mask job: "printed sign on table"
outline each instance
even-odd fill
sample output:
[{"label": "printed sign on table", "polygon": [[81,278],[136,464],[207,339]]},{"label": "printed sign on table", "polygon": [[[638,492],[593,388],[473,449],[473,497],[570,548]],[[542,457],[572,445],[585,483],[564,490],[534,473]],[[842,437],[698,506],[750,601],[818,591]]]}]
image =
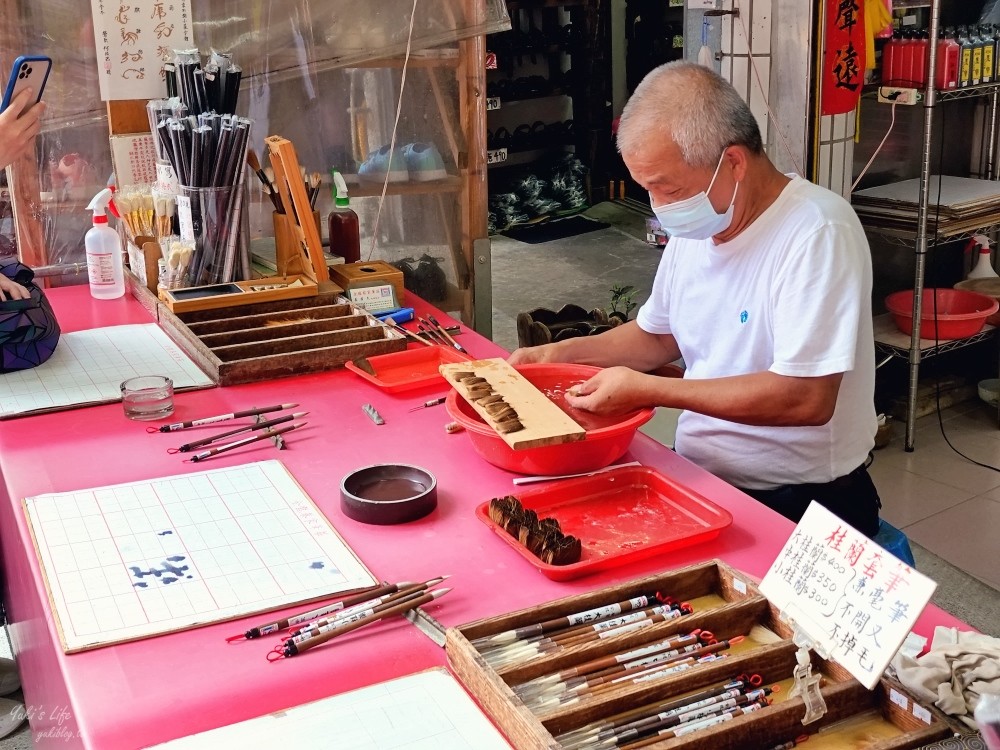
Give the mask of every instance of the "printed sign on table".
[{"label": "printed sign on table", "polygon": [[91,0],[93,24],[100,74],[99,78],[102,101],[163,98],[166,92],[162,69],[164,61],[173,58],[173,50],[193,47],[193,33],[190,0],[133,0],[127,3],[113,0]]},{"label": "printed sign on table", "polygon": [[816,643],[869,689],[876,685],[884,670],[929,600],[937,584],[907,565],[817,503],[813,501],[760,584],[760,591]]}]

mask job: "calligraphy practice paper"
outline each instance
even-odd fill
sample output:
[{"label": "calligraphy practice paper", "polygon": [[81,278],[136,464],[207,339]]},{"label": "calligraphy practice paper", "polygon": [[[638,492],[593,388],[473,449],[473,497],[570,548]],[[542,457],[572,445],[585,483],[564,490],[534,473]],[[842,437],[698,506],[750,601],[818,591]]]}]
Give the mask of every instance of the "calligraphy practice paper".
[{"label": "calligraphy practice paper", "polygon": [[135,376],[160,375],[171,378],[175,390],[210,387],[215,383],[155,324],[134,324],[107,327],[73,332],[62,335],[54,353],[46,362],[32,369],[0,374],[0,418],[77,406],[117,401],[121,399],[120,382]]},{"label": "calligraphy practice paper", "polygon": [[71,652],[146,637],[271,610],[376,585],[376,581],[279,461],[274,460],[165,478],[27,498],[24,505],[65,650]]},{"label": "calligraphy practice paper", "polygon": [[240,748],[244,750],[272,750],[276,748],[349,748],[353,750],[429,750],[509,750],[509,746],[458,683],[446,670],[438,668],[396,679],[159,745],[154,750],[216,750],[220,748]]},{"label": "calligraphy practice paper", "polygon": [[777,608],[869,689],[873,688],[932,595],[937,584],[907,565],[817,503],[812,502],[759,586],[760,590]]}]

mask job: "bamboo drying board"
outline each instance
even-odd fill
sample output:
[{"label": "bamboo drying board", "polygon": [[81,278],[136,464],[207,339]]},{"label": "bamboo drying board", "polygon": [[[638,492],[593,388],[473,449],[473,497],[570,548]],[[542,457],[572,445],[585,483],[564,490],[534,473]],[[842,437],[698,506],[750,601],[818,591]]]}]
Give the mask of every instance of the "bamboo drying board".
[{"label": "bamboo drying board", "polygon": [[499,393],[517,413],[523,429],[518,431],[499,435],[514,450],[579,441],[585,439],[586,431],[513,367],[500,357],[466,362],[440,365],[439,369],[442,374],[470,404],[489,426],[494,426],[489,414],[480,406],[466,397],[465,388],[458,383],[455,372],[472,372],[488,381],[494,392]]}]

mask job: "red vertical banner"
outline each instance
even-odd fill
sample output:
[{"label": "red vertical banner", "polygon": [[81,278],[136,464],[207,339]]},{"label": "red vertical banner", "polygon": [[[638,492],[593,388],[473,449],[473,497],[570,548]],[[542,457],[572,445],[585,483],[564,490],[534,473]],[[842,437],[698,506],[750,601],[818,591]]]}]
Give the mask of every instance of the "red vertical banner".
[{"label": "red vertical banner", "polygon": [[865,55],[864,0],[826,0],[825,47],[822,75],[822,115],[830,115],[850,112],[856,107],[862,91],[865,66]]}]

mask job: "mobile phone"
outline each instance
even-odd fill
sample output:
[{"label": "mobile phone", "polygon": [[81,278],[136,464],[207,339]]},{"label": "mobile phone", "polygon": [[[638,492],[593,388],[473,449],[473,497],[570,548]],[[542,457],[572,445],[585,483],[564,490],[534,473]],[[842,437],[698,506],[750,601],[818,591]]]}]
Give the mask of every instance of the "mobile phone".
[{"label": "mobile phone", "polygon": [[0,112],[5,111],[11,101],[20,91],[29,86],[34,89],[36,97],[35,103],[40,100],[53,62],[49,57],[40,55],[20,56],[14,61],[0,108]]}]

